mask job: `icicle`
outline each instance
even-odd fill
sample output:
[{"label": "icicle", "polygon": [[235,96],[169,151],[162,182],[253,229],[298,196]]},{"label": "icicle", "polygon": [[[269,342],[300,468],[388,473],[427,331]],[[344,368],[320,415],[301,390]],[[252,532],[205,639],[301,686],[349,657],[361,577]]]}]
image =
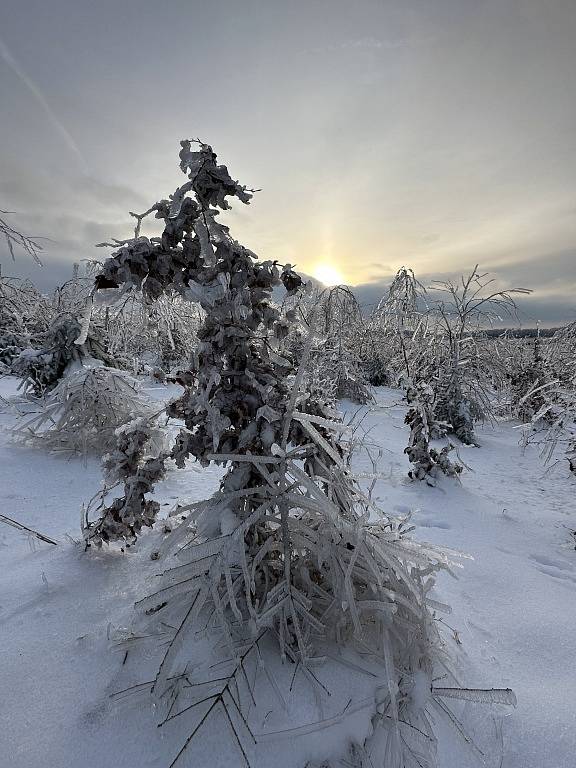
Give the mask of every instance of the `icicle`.
[{"label": "icicle", "polygon": [[74,342],[75,345],[80,346],[84,345],[87,341],[91,318],[93,302],[93,295],[91,294],[88,299],[83,313],[80,320],[81,328],[79,336]]},{"label": "icicle", "polygon": [[517,699],[514,693],[511,689],[478,689],[456,688],[442,688],[432,687],[432,695],[444,698],[450,698],[488,704],[501,704],[517,706]]},{"label": "icicle", "polygon": [[211,243],[208,229],[202,219],[198,219],[194,225],[194,229],[200,241],[201,251],[202,257],[206,266],[210,267],[215,265],[216,259],[213,247]]}]

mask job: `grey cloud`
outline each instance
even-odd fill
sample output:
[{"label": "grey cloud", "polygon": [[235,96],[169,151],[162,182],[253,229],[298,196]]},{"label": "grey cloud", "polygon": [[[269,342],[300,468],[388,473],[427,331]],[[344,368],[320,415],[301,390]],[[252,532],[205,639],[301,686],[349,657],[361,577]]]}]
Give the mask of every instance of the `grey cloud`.
[{"label": "grey cloud", "polygon": [[95,202],[109,209],[121,211],[144,206],[149,207],[150,201],[141,193],[127,186],[116,184],[107,183],[94,177],[84,176],[70,179],[69,184],[71,190],[86,200]]},{"label": "grey cloud", "polygon": [[38,86],[27,74],[13,56],[4,41],[0,37],[0,57],[3,61],[30,92],[34,98],[47,115],[49,121],[54,127],[78,161],[83,171],[87,169],[86,162],[78,146],[49,103],[44,94]]},{"label": "grey cloud", "polygon": [[[555,252],[542,254],[536,258],[509,264],[502,264],[498,266],[498,273],[504,280],[511,281],[516,280],[526,284],[526,288],[532,288],[536,290],[547,284],[552,284],[555,280],[566,289],[572,284],[572,288],[576,283],[576,242],[574,248]],[[576,301],[576,294],[573,299]]]},{"label": "grey cloud", "polygon": [[[574,181],[576,177],[575,0],[525,0],[521,2],[442,0],[364,0],[360,5],[343,0],[277,2],[218,0],[205,4],[174,0],[168,6],[149,0],[101,1],[53,0],[41,14],[38,2],[23,0],[2,15],[2,36],[12,57],[37,89],[86,159],[91,175],[81,174],[75,156],[28,87],[0,58],[2,109],[0,152],[0,207],[18,211],[22,230],[51,238],[44,275],[79,257],[98,255],[93,242],[127,234],[132,226],[127,210],[145,210],[154,200],[171,192],[181,179],[176,165],[179,139],[197,135],[212,143],[236,179],[264,190],[249,209],[235,209],[228,220],[236,237],[265,258],[287,260],[310,272],[319,259],[332,258],[364,295],[376,296],[403,262],[430,276],[457,271],[480,260],[506,284],[522,283],[540,290],[529,299],[531,311],[569,317],[575,270],[568,252],[576,243]],[[12,268],[0,249],[4,269]]]},{"label": "grey cloud", "polygon": [[[574,267],[575,255],[573,251],[562,251],[557,253],[543,254],[538,258],[503,266],[493,270],[484,269],[481,263],[478,271],[487,274],[487,279],[494,279],[494,284],[497,290],[517,288],[527,288],[533,292],[529,295],[516,297],[520,319],[524,325],[534,325],[537,321],[549,326],[562,325],[576,318],[576,271]],[[355,286],[353,289],[360,303],[368,310],[374,305],[387,293],[392,279],[381,279]],[[460,275],[469,273],[474,265],[469,264],[462,268],[462,272],[446,271],[435,273],[417,272],[416,277],[426,287],[434,287],[434,281],[456,280]]]}]

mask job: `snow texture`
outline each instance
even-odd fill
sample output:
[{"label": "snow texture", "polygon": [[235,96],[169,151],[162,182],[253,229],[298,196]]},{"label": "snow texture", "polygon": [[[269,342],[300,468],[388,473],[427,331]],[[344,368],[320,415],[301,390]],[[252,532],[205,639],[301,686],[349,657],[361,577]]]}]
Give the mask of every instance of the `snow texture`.
[{"label": "snow texture", "polygon": [[[537,449],[518,445],[519,432],[510,423],[478,428],[483,448],[459,447],[460,452],[474,471],[463,473],[461,484],[443,477],[435,488],[406,479],[404,413],[398,390],[377,389],[377,407],[367,412],[364,423],[373,441],[384,446],[374,493],[379,505],[401,516],[411,511],[416,538],[467,552],[474,557],[454,579],[442,574],[432,595],[437,619],[445,624],[460,687],[483,689],[470,695],[476,703],[455,700],[451,679],[436,679],[431,693],[426,675],[414,676],[413,707],[426,703],[430,695],[456,713],[476,746],[469,745],[451,725],[437,717],[440,736],[438,763],[443,768],[471,768],[483,763],[491,768],[571,768],[576,752],[575,706],[576,674],[573,658],[576,617],[571,607],[576,585],[576,556],[570,531],[574,528],[574,480],[564,462],[544,473]],[[166,514],[179,500],[204,499],[216,491],[222,472],[218,467],[173,469],[157,488],[161,511],[153,530],[124,552],[105,549],[85,556],[79,533],[78,509],[100,486],[100,471],[96,460],[66,459],[9,443],[8,431],[0,435],[0,480],[2,513],[60,542],[53,547],[0,522],[0,620],[3,643],[0,765],[12,768],[140,766],[166,768],[189,729],[181,717],[158,730],[147,689],[113,695],[147,678],[142,674],[155,668],[147,657],[145,640],[129,639],[134,604],[156,581],[158,565],[154,557],[165,538]],[[256,768],[319,765],[336,754],[350,735],[359,740],[369,726],[361,703],[340,717],[327,706],[322,717],[306,686],[296,682],[282,716],[272,715],[257,731],[264,734]],[[235,766],[239,764],[238,750],[221,751],[226,724],[222,718],[221,727],[208,729],[182,765]],[[338,692],[346,685],[356,697],[365,675],[343,664],[321,681]],[[515,710],[477,703],[510,695],[490,692],[493,687],[514,689],[518,702]],[[0,392],[11,404],[17,396],[15,378],[0,379]],[[369,457],[358,454],[353,461],[358,472],[372,472]],[[164,387],[148,388],[150,396],[165,400],[175,392]],[[325,719],[324,729],[306,735],[306,722]],[[4,427],[11,427],[15,417],[9,406],[0,415]],[[453,606],[450,615],[441,612],[442,603]],[[268,693],[277,710],[272,683]],[[343,402],[345,414],[357,408]],[[273,731],[291,728],[281,737]],[[235,521],[223,520],[224,529]]]}]

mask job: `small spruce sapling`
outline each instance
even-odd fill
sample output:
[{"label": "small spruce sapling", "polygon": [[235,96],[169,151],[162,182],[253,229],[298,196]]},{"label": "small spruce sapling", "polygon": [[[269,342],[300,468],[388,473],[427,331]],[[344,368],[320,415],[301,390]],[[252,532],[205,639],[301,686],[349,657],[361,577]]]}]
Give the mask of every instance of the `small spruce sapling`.
[{"label": "small spruce sapling", "polygon": [[541,339],[538,335],[534,340],[532,359],[526,364],[513,371],[511,379],[511,403],[513,411],[519,419],[525,422],[530,422],[534,416],[546,404],[546,386],[552,381],[553,377],[541,353]]},{"label": "small spruce sapling", "polygon": [[430,440],[442,437],[445,433],[445,425],[437,422],[434,417],[434,390],[430,385],[420,382],[416,384],[409,383],[407,388],[406,397],[409,407],[404,421],[410,428],[410,439],[405,451],[413,467],[408,473],[410,478],[416,480],[425,480],[428,485],[434,486],[441,474],[454,477],[458,476],[462,471],[462,466],[449,458],[449,453],[454,449],[451,443],[438,450],[430,446]]}]

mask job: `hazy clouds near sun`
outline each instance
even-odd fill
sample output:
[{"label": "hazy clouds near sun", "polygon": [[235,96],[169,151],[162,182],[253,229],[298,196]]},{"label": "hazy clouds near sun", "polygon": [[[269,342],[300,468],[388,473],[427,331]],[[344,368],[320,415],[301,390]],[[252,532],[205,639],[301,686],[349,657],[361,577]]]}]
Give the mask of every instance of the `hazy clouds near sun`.
[{"label": "hazy clouds near sun", "polygon": [[[263,257],[292,262],[308,273],[319,262],[333,263],[351,284],[366,284],[375,293],[403,263],[425,276],[460,271],[478,262],[505,283],[538,289],[531,306],[551,322],[576,315],[576,76],[576,2],[569,0],[390,0],[375,2],[326,1],[180,2],[53,0],[49,3],[21,1],[3,9],[0,53],[1,133],[0,140],[0,208],[23,212],[18,221],[28,231],[55,239],[47,252],[45,282],[60,276],[62,262],[103,255],[92,243],[129,232],[128,210],[143,209],[182,182],[176,165],[179,138],[198,136],[210,142],[241,183],[263,188],[249,208],[236,206],[228,218],[235,235]],[[33,268],[19,263],[16,268],[32,274]]]}]

